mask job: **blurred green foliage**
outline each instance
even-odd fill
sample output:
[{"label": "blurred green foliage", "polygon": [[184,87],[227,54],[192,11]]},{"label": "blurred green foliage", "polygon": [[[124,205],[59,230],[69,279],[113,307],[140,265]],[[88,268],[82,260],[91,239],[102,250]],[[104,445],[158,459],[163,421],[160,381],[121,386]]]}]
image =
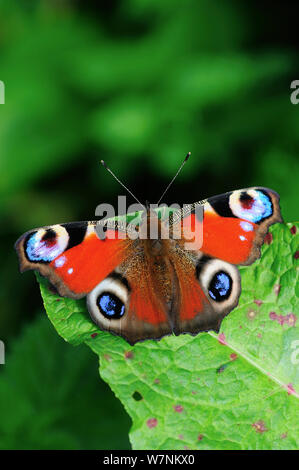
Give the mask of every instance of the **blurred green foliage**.
[{"label": "blurred green foliage", "polygon": [[192,150],[192,157],[164,202],[188,203],[228,190],[255,185],[269,186],[280,193],[282,212],[286,221],[297,220],[298,153],[299,147],[299,107],[290,103],[290,82],[298,77],[298,37],[294,5],[286,3],[276,5],[268,1],[256,2],[189,0],[183,3],[178,0],[114,0],[108,3],[78,0],[0,0],[0,78],[6,85],[5,105],[0,105],[0,202],[2,261],[0,292],[0,338],[6,341],[8,351],[13,337],[22,334],[22,328],[40,314],[41,299],[32,273],[20,278],[12,243],[26,230],[48,224],[93,218],[96,205],[103,201],[116,203],[120,188],[98,164],[102,157],[140,198],[155,202],[187,151]]},{"label": "blurred green foliage", "polygon": [[39,318],[24,331],[20,339],[13,343],[12,350],[6,358],[7,366],[0,377],[0,449],[124,449],[129,448],[128,432],[130,421],[120,404],[113,396],[104,382],[99,380],[95,356],[83,347],[71,348],[58,336],[45,316]]}]

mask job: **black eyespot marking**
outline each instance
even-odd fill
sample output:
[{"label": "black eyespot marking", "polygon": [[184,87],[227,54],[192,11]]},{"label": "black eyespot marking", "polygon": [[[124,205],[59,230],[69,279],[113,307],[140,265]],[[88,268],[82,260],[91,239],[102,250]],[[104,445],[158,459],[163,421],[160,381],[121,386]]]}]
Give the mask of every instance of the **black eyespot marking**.
[{"label": "black eyespot marking", "polygon": [[229,202],[232,191],[221,195],[208,198],[208,202],[216,212],[218,214],[221,216],[226,217],[235,217],[230,207]]},{"label": "black eyespot marking", "polygon": [[251,209],[254,202],[254,198],[247,193],[248,192],[243,191],[241,194],[239,199],[241,204],[244,209]]},{"label": "black eyespot marking", "polygon": [[97,301],[97,305],[100,311],[106,318],[111,319],[118,319],[122,318],[125,312],[125,306],[123,302],[114,294],[110,292],[103,292],[98,296]]},{"label": "black eyespot marking", "polygon": [[273,215],[273,206],[272,201],[267,192],[260,189],[252,189],[247,191],[242,191],[238,193],[233,195],[231,199],[230,205],[236,217],[238,217],[247,221],[252,222],[257,224],[262,222]]},{"label": "black eyespot marking", "polygon": [[231,293],[232,287],[232,280],[231,276],[227,273],[223,271],[218,271],[220,272],[215,273],[210,282],[208,287],[208,291],[210,296],[213,300],[217,302],[221,302],[229,298]]},{"label": "black eyespot marking", "polygon": [[57,244],[57,233],[52,229],[47,229],[41,238],[39,236],[39,231],[34,231],[28,234],[24,242],[24,252],[26,257],[30,262],[35,263],[49,263],[59,254]]},{"label": "black eyespot marking", "polygon": [[62,224],[62,225],[66,230],[68,232],[69,238],[68,244],[66,248],[67,250],[81,243],[84,239],[86,232],[88,224],[88,222],[76,222],[72,223]]},{"label": "black eyespot marking", "polygon": [[115,272],[114,272],[110,274],[109,278],[120,281],[126,288],[128,291],[129,293],[131,290],[131,288],[126,278],[122,274]]},{"label": "black eyespot marking", "polygon": [[42,241],[47,242],[53,242],[56,238],[56,232],[52,229],[47,229],[45,233],[41,239]]}]

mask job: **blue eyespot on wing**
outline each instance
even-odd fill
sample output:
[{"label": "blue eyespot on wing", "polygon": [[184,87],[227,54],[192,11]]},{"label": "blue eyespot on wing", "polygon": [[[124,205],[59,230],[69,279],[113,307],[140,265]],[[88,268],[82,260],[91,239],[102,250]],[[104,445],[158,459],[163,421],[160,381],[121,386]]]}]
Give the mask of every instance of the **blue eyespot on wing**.
[{"label": "blue eyespot on wing", "polygon": [[231,292],[232,286],[232,279],[229,275],[223,271],[215,273],[211,280],[209,284],[208,291],[211,298],[215,301],[220,302],[225,300],[229,298]]},{"label": "blue eyespot on wing", "polygon": [[231,210],[234,216],[254,223],[258,223],[272,216],[273,214],[273,204],[271,198],[266,191],[261,190],[257,189],[249,189],[247,190],[235,191],[230,195],[229,204]]},{"label": "blue eyespot on wing", "polygon": [[35,263],[49,263],[62,253],[67,247],[69,240],[69,236],[67,231],[62,225],[59,225],[47,228],[42,228],[27,235],[24,241],[24,252],[28,261]]},{"label": "blue eyespot on wing", "polygon": [[117,296],[110,292],[104,292],[98,297],[97,302],[98,306],[101,312],[106,318],[115,319],[120,319],[124,315],[125,311],[125,305]]}]

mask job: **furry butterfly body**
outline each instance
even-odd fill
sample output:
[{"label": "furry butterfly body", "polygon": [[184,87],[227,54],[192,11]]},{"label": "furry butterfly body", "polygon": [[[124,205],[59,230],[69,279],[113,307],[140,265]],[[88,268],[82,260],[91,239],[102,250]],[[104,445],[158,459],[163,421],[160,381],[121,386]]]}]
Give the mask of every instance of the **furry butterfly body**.
[{"label": "furry butterfly body", "polygon": [[[28,231],[15,244],[19,258],[21,271],[35,269],[48,279],[60,295],[78,299],[86,296],[88,309],[92,319],[100,328],[122,336],[131,343],[146,339],[158,339],[168,334],[195,333],[212,329],[218,331],[223,318],[237,305],[241,290],[239,271],[235,265],[249,265],[260,256],[260,248],[270,225],[281,221],[278,194],[268,188],[255,187],[226,193],[189,206],[189,210],[174,212],[167,221],[160,217],[162,212],[146,211],[138,228],[140,233],[148,230],[154,221],[158,228],[158,237],[153,239],[138,237],[133,240],[119,224],[112,228],[107,224],[101,236],[97,229],[97,222],[79,222],[55,225]],[[190,222],[194,232],[202,230],[201,247],[186,249],[185,221]],[[196,209],[199,205],[202,209],[202,217],[198,217]],[[179,229],[181,237],[175,236]],[[163,235],[168,230],[169,237]]]}]

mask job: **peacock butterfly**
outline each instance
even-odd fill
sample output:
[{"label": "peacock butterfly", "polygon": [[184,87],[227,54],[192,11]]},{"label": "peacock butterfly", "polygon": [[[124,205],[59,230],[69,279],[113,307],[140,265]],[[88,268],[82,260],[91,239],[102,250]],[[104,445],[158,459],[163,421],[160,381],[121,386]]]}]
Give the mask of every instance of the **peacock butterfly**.
[{"label": "peacock butterfly", "polygon": [[[141,237],[131,238],[127,229],[116,223],[112,227],[108,220],[104,221],[102,235],[97,231],[99,222],[75,222],[48,226],[29,231],[20,237],[15,245],[19,258],[21,272],[34,269],[47,278],[61,296],[79,299],[86,296],[88,309],[92,319],[100,328],[124,337],[131,344],[147,339],[159,339],[165,335],[187,333],[196,334],[202,331],[219,330],[222,319],[237,306],[241,290],[240,275],[236,265],[250,265],[260,256],[260,248],[270,225],[282,221],[279,205],[279,195],[272,190],[262,187],[253,187],[229,192],[189,205],[187,211],[182,209],[166,219],[158,212],[146,207],[142,213],[141,222],[136,227],[140,233],[154,221],[158,224],[158,237],[154,239]],[[185,249],[187,235],[184,230],[186,221],[202,233],[201,248]],[[168,237],[160,236],[168,225]],[[175,236],[179,228],[181,237]],[[202,215],[198,216],[198,207]]]}]

